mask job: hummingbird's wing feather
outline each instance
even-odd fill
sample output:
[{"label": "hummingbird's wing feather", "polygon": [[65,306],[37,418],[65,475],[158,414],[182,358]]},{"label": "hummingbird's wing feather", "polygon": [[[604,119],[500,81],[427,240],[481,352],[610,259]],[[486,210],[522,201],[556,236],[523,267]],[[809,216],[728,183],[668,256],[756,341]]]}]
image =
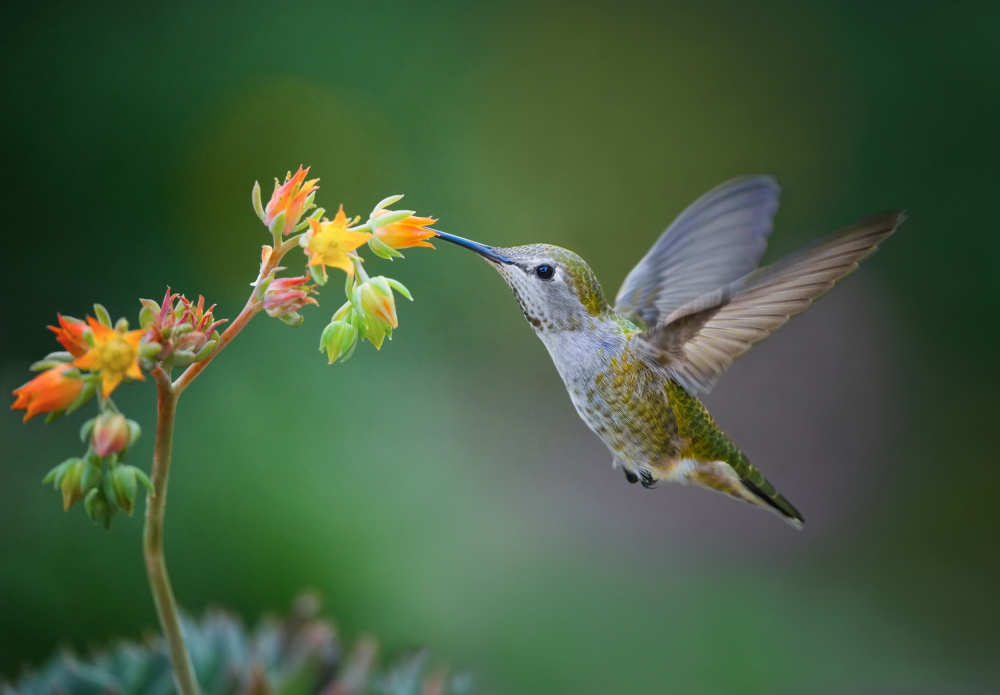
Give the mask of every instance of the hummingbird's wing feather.
[{"label": "hummingbird's wing feather", "polygon": [[808,308],[812,302],[828,291],[841,279],[856,269],[860,261],[876,250],[878,244],[892,234],[904,218],[902,211],[892,211],[867,218],[821,238],[776,263],[756,270],[677,309],[658,326],[645,334],[648,341],[656,348],[657,358],[675,380],[692,393],[707,393],[733,361],[796,315]]},{"label": "hummingbird's wing feather", "polygon": [[745,275],[756,268],[765,250],[779,204],[780,187],[773,178],[761,174],[733,179],[720,185],[702,196],[680,214],[626,278],[615,300],[614,311],[638,320],[647,326],[654,326],[681,306],[706,293]]}]

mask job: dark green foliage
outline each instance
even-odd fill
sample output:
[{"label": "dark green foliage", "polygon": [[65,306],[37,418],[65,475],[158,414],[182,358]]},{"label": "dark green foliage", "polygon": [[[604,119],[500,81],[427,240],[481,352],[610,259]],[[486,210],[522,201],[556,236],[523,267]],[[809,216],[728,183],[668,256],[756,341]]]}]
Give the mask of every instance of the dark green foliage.
[{"label": "dark green foliage", "polygon": [[[383,669],[376,662],[378,647],[373,639],[360,639],[350,651],[341,644],[331,624],[316,618],[318,603],[307,595],[297,600],[290,615],[283,620],[265,616],[252,631],[245,628],[237,617],[223,611],[211,611],[199,621],[185,620],[184,630],[203,695],[304,695],[323,692],[332,695],[460,695],[471,692],[471,679],[465,674],[448,674],[441,668],[432,668],[427,650],[419,650],[399,657]],[[165,640],[158,635],[140,644],[123,641],[84,660],[68,652],[52,657],[39,671],[27,674],[15,684],[0,686],[3,695],[174,695],[175,691]]]}]

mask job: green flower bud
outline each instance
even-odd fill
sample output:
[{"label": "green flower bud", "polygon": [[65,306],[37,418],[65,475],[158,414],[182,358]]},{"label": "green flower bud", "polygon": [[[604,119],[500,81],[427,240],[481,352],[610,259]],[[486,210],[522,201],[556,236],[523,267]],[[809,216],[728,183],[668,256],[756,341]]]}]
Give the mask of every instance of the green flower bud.
[{"label": "green flower bud", "polygon": [[96,523],[101,523],[106,529],[110,528],[111,520],[115,512],[115,508],[110,504],[101,489],[95,488],[88,493],[85,500],[85,509],[89,517]]},{"label": "green flower bud", "polygon": [[110,502],[130,515],[134,512],[134,499],[137,487],[137,481],[134,467],[122,465],[111,470],[105,479],[104,494]]},{"label": "green flower bud", "polygon": [[86,493],[95,487],[100,483],[102,470],[100,463],[92,461],[89,458],[84,460],[83,470],[80,482],[80,486],[81,492]]},{"label": "green flower bud", "polygon": [[59,485],[62,491],[64,510],[68,510],[77,502],[83,498],[84,492],[81,485],[86,462],[82,459],[71,459],[62,476]]},{"label": "green flower bud", "polygon": [[349,321],[337,320],[331,322],[324,330],[321,336],[320,351],[326,351],[329,365],[339,359],[344,362],[353,354],[358,338],[358,331]]}]

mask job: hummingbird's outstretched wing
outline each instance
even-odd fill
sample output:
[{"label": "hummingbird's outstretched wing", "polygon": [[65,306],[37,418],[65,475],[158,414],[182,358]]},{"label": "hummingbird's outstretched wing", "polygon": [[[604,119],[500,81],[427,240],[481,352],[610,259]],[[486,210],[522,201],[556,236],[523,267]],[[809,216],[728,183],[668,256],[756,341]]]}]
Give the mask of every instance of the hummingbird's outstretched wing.
[{"label": "hummingbird's outstretched wing", "polygon": [[761,175],[752,175],[734,179],[720,185],[702,196],[680,214],[626,278],[615,300],[614,310],[651,327],[686,303],[739,278],[756,268],[765,250],[779,204],[780,187],[772,177]]},{"label": "hummingbird's outstretched wing", "polygon": [[643,334],[646,340],[655,347],[658,360],[678,383],[694,394],[707,393],[733,361],[826,293],[841,279],[856,269],[860,261],[875,251],[879,243],[891,235],[904,219],[903,211],[892,211],[872,216],[823,237],[773,264],[756,270],[737,280],[704,295],[675,310],[658,326]]}]

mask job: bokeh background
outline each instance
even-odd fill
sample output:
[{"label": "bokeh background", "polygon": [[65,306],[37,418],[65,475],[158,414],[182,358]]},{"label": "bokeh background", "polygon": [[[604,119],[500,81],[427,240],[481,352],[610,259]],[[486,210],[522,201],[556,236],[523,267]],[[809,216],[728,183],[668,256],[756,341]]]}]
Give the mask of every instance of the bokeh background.
[{"label": "bokeh background", "polygon": [[[366,344],[349,363],[330,367],[315,349],[322,326],[342,300],[335,281],[298,330],[258,318],[181,400],[167,528],[167,550],[176,592],[188,610],[230,605],[250,622],[266,610],[283,610],[303,587],[317,589],[346,637],[374,632],[389,651],[428,644],[443,661],[468,668],[494,693],[984,693],[1000,684],[1000,502],[996,443],[1000,243],[993,212],[1000,179],[1000,5],[864,2],[428,3],[159,3],[130,8],[92,3],[26,3],[7,9],[0,29],[3,257],[0,291],[0,390],[7,394],[28,378],[27,365],[55,347],[45,326],[60,312],[82,317],[94,300],[136,320],[139,297],[161,298],[166,286],[219,303],[218,315],[234,317],[244,302],[266,235],[250,208],[250,189],[306,162],[321,179],[320,203],[362,214],[381,197],[399,192],[448,231],[499,245],[545,241],[571,247],[591,262],[609,295],[672,218],[698,195],[732,175],[775,173],[786,188],[768,260],[877,209],[906,206],[911,219],[858,274],[739,362],[707,400],[717,419],[808,519],[800,534],[766,513],[702,491],[670,485],[651,491],[627,485],[602,445],[577,418],[558,376],[502,282],[485,263],[452,246],[409,253],[402,263],[369,262],[410,286],[417,300],[400,308],[400,330],[379,354]],[[78,649],[156,627],[141,560],[141,511],[104,532],[38,482],[50,467],[79,450],[77,418],[48,426],[9,413],[0,419],[0,673],[11,678],[61,645]],[[154,388],[147,382],[120,390],[119,404],[147,427],[134,461],[151,456]]]}]

